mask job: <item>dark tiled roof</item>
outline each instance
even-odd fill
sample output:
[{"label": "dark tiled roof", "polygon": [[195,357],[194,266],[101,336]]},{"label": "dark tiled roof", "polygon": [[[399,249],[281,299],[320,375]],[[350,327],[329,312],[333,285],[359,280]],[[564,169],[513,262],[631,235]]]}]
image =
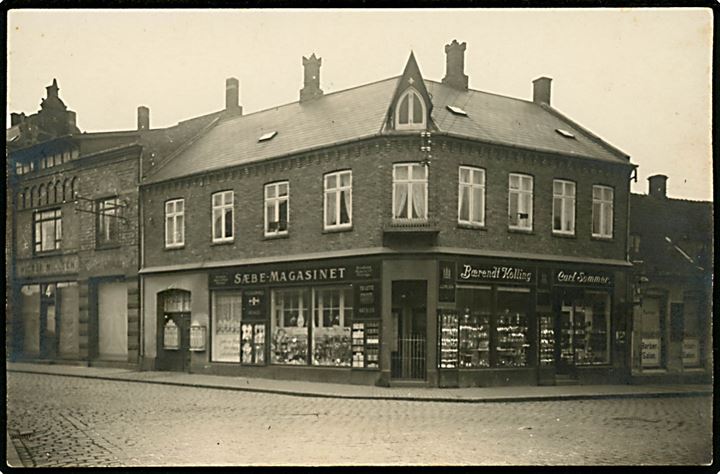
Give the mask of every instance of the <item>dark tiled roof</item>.
[{"label": "dark tiled roof", "polygon": [[[695,201],[667,198],[659,198],[646,195],[631,194],[630,203],[630,234],[640,236],[640,252],[636,257],[644,262],[643,267],[646,272],[680,276],[697,272],[700,266],[706,271],[712,271],[713,215],[712,202]],[[693,261],[691,262],[678,249],[682,250]]]},{"label": "dark tiled roof", "polygon": [[[235,118],[221,121],[203,136],[172,159],[172,166],[164,166],[148,178],[147,182],[157,182],[206,171],[253,162],[393,132],[383,130],[391,102],[400,76],[326,95],[318,99],[302,103],[297,102]],[[607,145],[602,145],[599,139],[553,110],[532,102],[473,90],[461,91],[440,83],[426,80],[427,89],[432,95],[433,107],[432,118],[441,133],[482,141],[591,158],[608,162],[628,163],[627,156]],[[459,106],[467,112],[467,116],[458,116],[447,110],[447,105]],[[277,135],[269,141],[258,142],[259,136],[277,130]],[[567,138],[556,132],[558,128],[572,133],[576,138]]]}]

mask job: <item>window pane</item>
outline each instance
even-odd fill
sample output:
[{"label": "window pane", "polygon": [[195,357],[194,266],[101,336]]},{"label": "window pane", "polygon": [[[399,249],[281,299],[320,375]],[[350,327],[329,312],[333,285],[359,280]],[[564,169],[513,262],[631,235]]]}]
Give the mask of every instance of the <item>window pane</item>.
[{"label": "window pane", "polygon": [[288,200],[284,200],[279,203],[279,231],[283,231],[287,230],[288,216]]},{"label": "window pane", "polygon": [[175,211],[178,212],[183,212],[184,210],[184,201],[182,200],[177,200],[175,203]]},{"label": "window pane", "polygon": [[593,202],[592,221],[592,234],[602,234],[601,225],[601,206],[600,202]]},{"label": "window pane", "polygon": [[501,291],[497,291],[497,324],[496,328],[497,344],[496,351],[498,367],[522,367],[527,365],[527,355],[530,346],[528,335],[527,314],[530,303],[530,293]]},{"label": "window pane", "polygon": [[459,367],[490,367],[490,321],[492,302],[490,289],[478,288],[457,288],[457,308],[459,316]]},{"label": "window pane", "polygon": [[510,225],[514,226],[518,225],[519,219],[519,194],[516,192],[511,192],[509,196],[509,211]]},{"label": "window pane", "polygon": [[424,122],[423,117],[423,108],[420,99],[417,94],[412,93],[413,101],[413,123],[420,124]]},{"label": "window pane", "polygon": [[176,219],[175,238],[175,243],[183,243],[184,239],[184,217],[183,215],[179,215]]},{"label": "window pane", "polygon": [[605,207],[605,211],[603,217],[604,221],[603,226],[604,224],[603,231],[604,235],[608,236],[612,236],[613,228],[613,209],[611,205],[607,204]]},{"label": "window pane", "polygon": [[277,193],[276,195],[277,190],[275,185],[267,185],[265,188],[265,197],[267,198],[271,198],[276,197]]},{"label": "window pane", "polygon": [[479,187],[475,187],[473,190],[473,214],[472,218],[473,222],[482,223],[484,219],[483,220],[484,208],[484,188]]},{"label": "window pane", "polygon": [[479,170],[473,170],[473,178],[472,183],[477,184],[484,185],[484,180],[485,182],[484,176],[484,172],[485,171],[477,169]]},{"label": "window pane", "polygon": [[467,168],[460,168],[459,175],[460,183],[470,183],[470,170]]},{"label": "window pane", "polygon": [[281,182],[278,186],[278,196],[286,196],[288,193],[288,183],[286,182],[282,183]]},{"label": "window pane", "polygon": [[232,205],[233,203],[233,199],[234,193],[232,191],[224,193],[224,203],[228,205]]},{"label": "window pane", "polygon": [[266,203],[266,232],[272,232],[277,231],[277,226],[275,216],[275,207],[274,203]]},{"label": "window pane", "polygon": [[419,165],[412,165],[412,178],[415,179],[422,180],[426,178],[427,169],[425,166]]},{"label": "window pane", "polygon": [[561,195],[563,192],[563,183],[557,180],[553,182],[553,191],[555,195]]},{"label": "window pane", "polygon": [[459,190],[460,194],[459,219],[462,221],[469,221],[469,186],[460,186]]},{"label": "window pane", "polygon": [[241,296],[240,292],[213,292],[212,323],[213,328],[212,343],[212,357],[213,361],[227,362],[240,362],[240,334],[241,312]]},{"label": "window pane", "polygon": [[409,218],[408,209],[408,193],[409,185],[406,183],[396,183],[394,186],[394,205],[395,205],[393,214],[395,218]]},{"label": "window pane", "polygon": [[337,192],[328,192],[326,195],[326,224],[331,226],[337,224],[336,213],[336,208]]},{"label": "window pane", "polygon": [[561,214],[562,206],[562,198],[553,198],[553,230],[562,230],[562,218]]},{"label": "window pane", "polygon": [[425,186],[421,184],[415,183],[412,187],[412,218],[417,219],[423,219],[426,217],[425,200]]},{"label": "window pane", "polygon": [[408,166],[406,165],[396,165],[394,168],[394,179],[399,180],[404,180],[408,179]]},{"label": "window pane", "polygon": [[408,124],[409,120],[409,96],[405,95],[401,101],[400,106],[398,120],[399,118],[399,124]]},{"label": "window pane", "polygon": [[165,230],[165,236],[166,245],[172,244],[173,242],[174,234],[173,229],[173,225],[172,227],[173,221],[170,219],[166,219]]},{"label": "window pane", "polygon": [[337,175],[332,174],[334,175],[330,175],[326,176],[326,188],[329,189],[333,189],[337,187]]},{"label": "window pane", "polygon": [[343,186],[350,186],[351,184],[351,172],[345,172],[340,175],[340,185]]},{"label": "window pane", "polygon": [[307,364],[308,335],[307,306],[308,294],[305,290],[272,290],[272,309],[271,330],[272,334],[271,345],[271,362],[277,364],[286,364],[303,365]]},{"label": "window pane", "polygon": [[351,366],[350,322],[352,313],[352,292],[338,288],[332,289],[316,290],[315,305],[313,313],[312,365],[335,366]]},{"label": "window pane", "polygon": [[340,200],[340,224],[349,224],[351,220],[350,218],[351,206],[351,194],[349,190],[341,191]]}]

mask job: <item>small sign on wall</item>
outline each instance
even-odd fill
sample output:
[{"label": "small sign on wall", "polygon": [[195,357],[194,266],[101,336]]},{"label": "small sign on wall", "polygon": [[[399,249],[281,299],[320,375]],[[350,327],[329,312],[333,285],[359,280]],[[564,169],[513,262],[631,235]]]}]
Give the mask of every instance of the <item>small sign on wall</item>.
[{"label": "small sign on wall", "polygon": [[698,366],[700,361],[699,354],[699,338],[689,338],[685,337],[683,341],[682,348],[682,354],[683,365],[687,367]]},{"label": "small sign on wall", "polygon": [[660,367],[660,339],[656,338],[642,338],[641,347],[642,367]]},{"label": "small sign on wall", "polygon": [[164,325],[163,338],[163,348],[166,350],[179,350],[179,331],[177,326],[175,322],[170,318]]},{"label": "small sign on wall", "polygon": [[190,351],[206,351],[206,339],[207,329],[205,326],[197,325],[192,325],[190,328]]}]

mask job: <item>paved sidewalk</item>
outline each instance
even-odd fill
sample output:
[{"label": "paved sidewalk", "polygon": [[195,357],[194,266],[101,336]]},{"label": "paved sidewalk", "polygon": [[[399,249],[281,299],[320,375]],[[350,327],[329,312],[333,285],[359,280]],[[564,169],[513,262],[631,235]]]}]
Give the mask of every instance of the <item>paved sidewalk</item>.
[{"label": "paved sidewalk", "polygon": [[24,466],[11,439],[10,435],[6,430],[6,462],[7,466],[12,467],[24,467]]},{"label": "paved sidewalk", "polygon": [[125,369],[75,366],[70,365],[6,362],[7,372],[36,373],[63,376],[207,388],[315,397],[354,399],[374,399],[447,402],[515,402],[616,398],[646,398],[688,396],[704,396],[713,394],[712,385],[579,385],[459,388],[386,387],[282,380],[154,371],[140,371]]}]

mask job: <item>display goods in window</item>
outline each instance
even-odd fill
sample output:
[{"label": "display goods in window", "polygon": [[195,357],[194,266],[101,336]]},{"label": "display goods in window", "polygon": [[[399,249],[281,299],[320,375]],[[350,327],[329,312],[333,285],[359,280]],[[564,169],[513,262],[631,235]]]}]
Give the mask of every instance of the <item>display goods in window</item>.
[{"label": "display goods in window", "polygon": [[456,368],[458,359],[458,318],[457,314],[451,313],[445,313],[440,316],[441,325],[440,330],[440,368]]},{"label": "display goods in window", "polygon": [[540,363],[543,365],[550,365],[554,363],[555,339],[552,316],[548,315],[543,315],[539,317],[540,327],[540,345],[539,343],[540,351]]},{"label": "display goods in window", "polygon": [[489,342],[490,338],[489,331],[489,315],[470,314],[467,310],[460,318],[459,323],[459,366],[468,368],[471,367],[490,367],[489,358],[490,349]]},{"label": "display goods in window", "polygon": [[525,316],[519,313],[511,314],[509,312],[498,316],[497,325],[497,365],[500,367],[523,367],[527,365],[527,351],[529,347],[527,336],[528,329],[525,322]]}]

